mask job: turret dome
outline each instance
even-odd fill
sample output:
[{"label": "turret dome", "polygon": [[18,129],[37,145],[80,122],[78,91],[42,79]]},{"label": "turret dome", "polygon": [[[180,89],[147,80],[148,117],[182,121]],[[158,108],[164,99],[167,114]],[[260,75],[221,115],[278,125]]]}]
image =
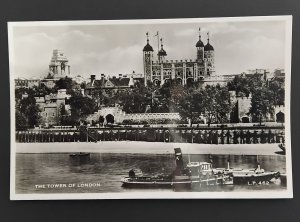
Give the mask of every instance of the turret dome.
[{"label": "turret dome", "polygon": [[196,47],[204,47],[204,45],[201,39],[201,31],[200,33],[201,29],[199,27],[199,39],[197,43],[196,42]]},{"label": "turret dome", "polygon": [[144,52],[148,52],[152,51],[153,53],[153,49],[151,45],[147,42],[148,43],[144,46],[143,50]]},{"label": "turret dome", "polygon": [[205,51],[214,51],[214,50],[213,46],[209,43],[210,38],[209,40],[209,31],[207,34],[208,37],[207,40],[208,41],[204,48]]},{"label": "turret dome", "polygon": [[158,53],[159,56],[167,56],[167,55],[166,51],[162,48]]},{"label": "turret dome", "polygon": [[143,51],[146,52],[153,52],[154,51],[152,47],[149,43],[149,33],[148,32],[146,33],[147,39],[147,44],[144,46]]},{"label": "turret dome", "polygon": [[204,50],[207,51],[214,51],[214,49],[212,45],[208,42],[204,47]]},{"label": "turret dome", "polygon": [[204,45],[202,41],[201,40],[200,38],[199,40],[196,44],[196,47],[204,47]]}]

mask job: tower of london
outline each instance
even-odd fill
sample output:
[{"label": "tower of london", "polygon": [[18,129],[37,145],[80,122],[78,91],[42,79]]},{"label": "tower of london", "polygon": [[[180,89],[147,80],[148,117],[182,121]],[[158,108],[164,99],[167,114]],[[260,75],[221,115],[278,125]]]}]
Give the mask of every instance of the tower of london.
[{"label": "tower of london", "polygon": [[145,86],[152,82],[155,85],[161,85],[170,80],[174,80],[178,83],[183,85],[187,85],[203,80],[210,77],[214,75],[215,70],[214,63],[214,47],[210,44],[209,33],[207,33],[207,42],[205,45],[201,39],[200,27],[199,30],[199,38],[195,45],[195,58],[191,59],[167,60],[167,53],[163,46],[163,38],[160,39],[160,49],[157,53],[157,60],[154,60],[154,52],[153,48],[149,43],[149,37],[148,33],[146,34],[147,38],[147,43],[143,49],[144,76],[144,80]]}]

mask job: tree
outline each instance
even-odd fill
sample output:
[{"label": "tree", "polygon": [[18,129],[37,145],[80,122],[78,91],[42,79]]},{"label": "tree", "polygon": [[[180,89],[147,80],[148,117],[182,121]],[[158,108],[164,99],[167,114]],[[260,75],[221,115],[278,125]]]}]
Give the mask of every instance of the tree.
[{"label": "tree", "polygon": [[176,81],[167,81],[159,88],[153,88],[152,97],[152,112],[178,112],[181,101],[187,94],[187,89],[180,84],[177,84]]},{"label": "tree", "polygon": [[43,84],[39,85],[41,86],[35,86],[32,88],[33,92],[31,92],[35,95],[34,96],[42,97],[41,96],[49,95],[51,93],[55,93],[58,91],[55,89],[51,89],[46,86]]},{"label": "tree", "polygon": [[190,120],[190,125],[192,126],[194,118],[197,115],[199,115],[199,110],[197,110],[197,105],[195,98],[198,94],[194,92],[193,93],[187,94],[185,97],[185,99],[181,99],[179,103],[179,113],[182,119],[186,121],[189,120]]},{"label": "tree", "polygon": [[28,125],[26,116],[17,109],[16,110],[15,115],[16,129],[17,131],[22,130],[24,130],[28,128]]},{"label": "tree", "polygon": [[285,92],[284,85],[279,79],[275,79],[269,83],[269,88],[271,92],[271,98],[269,99],[272,99],[274,104],[277,105],[284,105],[285,96]]},{"label": "tree", "polygon": [[76,91],[74,92],[73,92],[71,97],[69,101],[69,103],[71,107],[71,116],[72,120],[74,123],[78,123],[82,117],[86,116],[86,115],[94,113],[97,109],[97,105],[94,99],[88,97],[82,96],[82,94],[80,92]]},{"label": "tree", "polygon": [[230,96],[227,87],[222,87],[218,85],[216,86],[208,86],[203,89],[194,90],[190,90],[187,96],[181,100],[179,113],[183,119],[190,119],[192,124],[195,120],[199,119],[200,115],[204,115],[207,121],[209,127],[212,122],[220,123],[229,122],[229,115],[232,110],[232,106],[230,102]]},{"label": "tree", "polygon": [[40,118],[39,114],[40,110],[37,104],[36,103],[35,98],[31,96],[28,96],[28,97],[21,100],[18,107],[16,107],[16,111],[17,110],[26,118],[27,122],[27,126],[31,128],[39,124]]},{"label": "tree", "polygon": [[147,105],[151,104],[152,97],[152,93],[150,89],[141,84],[136,84],[133,88],[127,89],[122,91],[122,93],[116,95],[115,101],[119,101],[117,102],[122,106],[124,111],[128,113],[143,113],[146,111]]},{"label": "tree", "polygon": [[76,85],[76,83],[70,78],[68,77],[64,77],[66,78],[62,78],[55,82],[55,91],[57,91],[59,89],[66,89],[68,94],[71,94],[73,92]]},{"label": "tree", "polygon": [[269,114],[272,114],[274,111],[274,101],[272,93],[269,89],[264,87],[259,87],[261,88],[257,88],[255,92],[253,93],[251,101],[251,107],[249,113],[252,114],[253,118],[253,121],[262,123],[261,122],[262,120],[262,117],[267,118],[268,113]]},{"label": "tree", "polygon": [[252,74],[254,75],[244,76],[235,76],[233,80],[229,82],[228,83],[228,89],[231,91],[236,91],[237,94],[242,93],[247,97],[248,97],[250,93],[254,93],[257,87],[261,87],[266,84],[265,83],[261,78],[261,75],[257,74]]}]

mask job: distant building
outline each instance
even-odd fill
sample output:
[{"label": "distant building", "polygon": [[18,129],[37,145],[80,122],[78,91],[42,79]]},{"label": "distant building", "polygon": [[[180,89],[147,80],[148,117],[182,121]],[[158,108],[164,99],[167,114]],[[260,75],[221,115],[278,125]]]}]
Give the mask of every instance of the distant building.
[{"label": "distant building", "polygon": [[86,79],[83,77],[79,75],[72,77],[72,80],[79,84],[86,82]]},{"label": "distant building", "polygon": [[50,94],[43,97],[35,97],[36,103],[39,107],[41,111],[40,110],[40,115],[42,119],[42,125],[48,126],[59,125],[59,121],[60,113],[62,108],[67,112],[65,113],[70,114],[70,107],[66,102],[71,96],[66,93],[66,89],[59,89],[57,93],[58,94]]},{"label": "distant building", "polygon": [[41,80],[37,78],[32,78],[28,79],[22,78],[18,78],[16,79],[15,80],[15,88],[31,88],[35,86],[40,86]]},{"label": "distant building", "polygon": [[275,69],[273,75],[275,78],[283,78],[284,80],[285,76],[285,72],[284,69]]},{"label": "distant building", "polygon": [[86,95],[91,95],[94,91],[101,90],[119,90],[128,88],[132,87],[137,83],[143,84],[144,79],[142,74],[138,74],[134,72],[130,74],[121,74],[120,73],[118,77],[115,76],[111,77],[106,76],[105,74],[101,74],[101,78],[100,79],[96,79],[96,75],[91,75],[90,80],[90,81],[86,83],[85,94]]}]

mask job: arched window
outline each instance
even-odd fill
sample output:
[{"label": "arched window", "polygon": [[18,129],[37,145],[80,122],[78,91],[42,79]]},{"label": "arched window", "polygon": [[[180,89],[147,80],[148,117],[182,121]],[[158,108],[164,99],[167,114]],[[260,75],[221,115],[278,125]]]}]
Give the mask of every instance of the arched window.
[{"label": "arched window", "polygon": [[280,113],[279,111],[276,115],[276,122],[283,123],[285,122],[285,118],[284,113],[280,111]]}]

